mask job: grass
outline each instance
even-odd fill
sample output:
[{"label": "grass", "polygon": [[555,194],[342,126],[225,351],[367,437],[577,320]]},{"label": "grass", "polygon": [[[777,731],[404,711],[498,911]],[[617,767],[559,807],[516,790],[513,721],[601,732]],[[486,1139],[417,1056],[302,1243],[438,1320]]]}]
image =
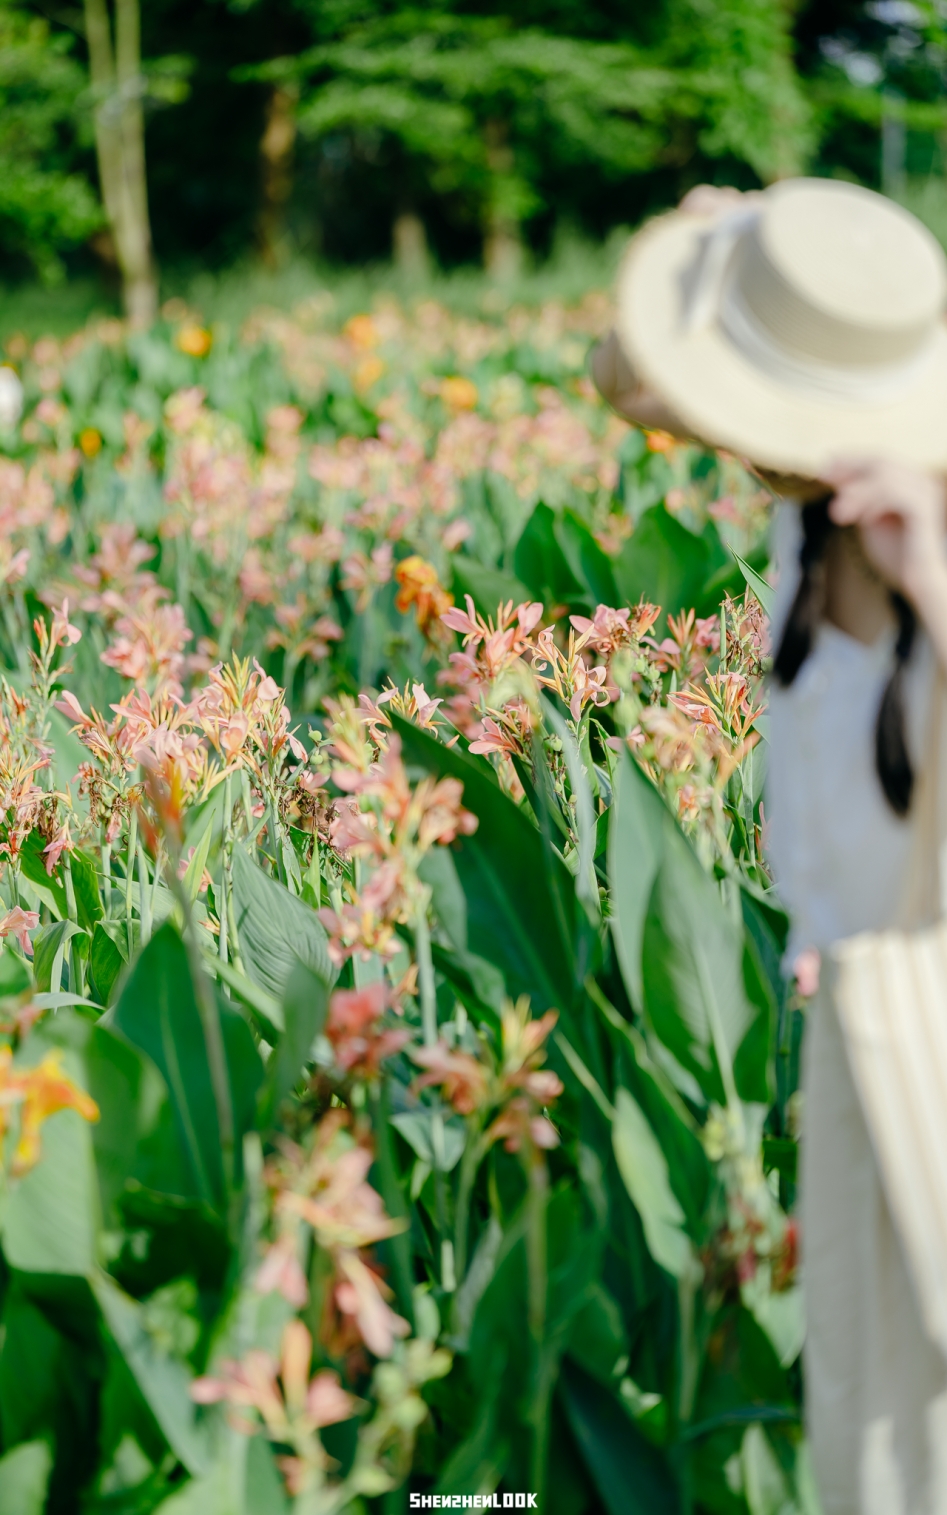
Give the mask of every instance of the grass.
[{"label": "grass", "polygon": [[[308,297],[327,291],[332,294],[341,319],[368,306],[380,293],[408,301],[432,297],[460,315],[496,314],[515,304],[539,305],[548,299],[576,302],[590,290],[610,287],[628,232],[620,228],[601,244],[592,244],[567,231],[558,238],[550,257],[541,264],[526,267],[516,279],[499,285],[474,265],[446,272],[435,267],[424,280],[411,279],[391,263],[356,268],[330,267],[297,257],[275,271],[255,262],[242,263],[220,273],[204,272],[182,278],[169,269],[162,280],[162,298],[182,297],[208,321],[238,324],[254,309],[263,305],[290,310]],[[46,333],[61,336],[84,325],[92,317],[120,314],[117,295],[95,279],[75,279],[53,288],[34,283],[0,287],[0,343],[17,331],[34,338]]]}]

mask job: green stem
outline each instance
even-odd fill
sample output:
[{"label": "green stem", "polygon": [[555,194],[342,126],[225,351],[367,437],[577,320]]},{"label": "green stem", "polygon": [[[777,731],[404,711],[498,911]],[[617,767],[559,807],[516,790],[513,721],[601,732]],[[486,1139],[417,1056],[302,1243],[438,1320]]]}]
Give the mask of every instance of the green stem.
[{"label": "green stem", "polygon": [[[66,853],[63,862],[63,872],[67,906],[67,914],[70,921],[78,926],[78,915],[70,855]],[[70,971],[72,991],[78,994],[84,994],[84,975],[78,947],[78,939],[74,936],[70,943]]]},{"label": "green stem", "polygon": [[144,946],[150,939],[152,928],[152,918],[149,885],[150,881],[144,847],[139,838],[137,850],[139,896],[139,913],[141,924],[141,945]]},{"label": "green stem", "polygon": [[533,1431],[531,1490],[537,1494],[537,1503],[542,1509],[548,1454],[548,1422],[549,1418],[550,1374],[544,1350],[548,1284],[546,1218],[548,1199],[548,1172],[541,1152],[533,1151],[530,1158],[527,1228],[527,1243],[529,1286],[528,1317],[533,1349],[534,1384],[532,1409]]},{"label": "green stem", "polygon": [[229,900],[231,891],[232,843],[232,809],[231,774],[224,779],[221,887],[222,896],[218,904],[218,914],[220,929],[218,944],[218,953],[223,962],[228,962],[228,922]]},{"label": "green stem", "polygon": [[130,962],[133,954],[133,885],[134,863],[137,846],[137,810],[132,808],[129,821],[128,841],[125,860],[125,915],[128,957]]},{"label": "green stem", "polygon": [[414,933],[423,1039],[426,1046],[434,1045],[438,1038],[436,992],[429,926],[427,916],[427,908],[431,892],[425,889],[415,913]]},{"label": "green stem", "polygon": [[111,844],[103,840],[101,846],[102,895],[104,915],[107,920],[110,916],[111,902]]},{"label": "green stem", "polygon": [[[375,1154],[379,1172],[381,1192],[388,1214],[394,1219],[409,1219],[401,1183],[397,1174],[391,1138],[391,1113],[387,1082],[381,1079],[370,1085],[370,1095],[375,1141]],[[390,1246],[396,1294],[401,1312],[413,1323],[413,1280],[412,1276],[410,1231],[407,1226],[404,1230],[390,1239]]]},{"label": "green stem", "polygon": [[482,1135],[470,1130],[461,1161],[456,1202],[454,1234],[454,1265],[458,1286],[462,1284],[466,1271],[466,1257],[469,1226],[469,1210],[472,1191],[480,1165],[489,1148],[489,1144]]}]

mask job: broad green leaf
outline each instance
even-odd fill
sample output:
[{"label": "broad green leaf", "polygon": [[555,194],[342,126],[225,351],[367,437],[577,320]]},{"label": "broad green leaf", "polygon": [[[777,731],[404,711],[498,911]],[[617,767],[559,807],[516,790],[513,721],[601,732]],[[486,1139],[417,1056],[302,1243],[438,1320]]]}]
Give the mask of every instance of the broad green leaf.
[{"label": "broad green leaf", "polygon": [[708,545],[703,538],[690,531],[671,515],[663,504],[654,506],[644,512],[614,565],[614,574],[623,603],[633,605],[643,598],[660,606],[665,615],[699,607],[705,582],[711,567]]},{"label": "broad green leaf", "polygon": [[670,818],[659,794],[628,753],[622,753],[617,770],[609,823],[608,844],[608,873],[611,892],[612,930],[623,979],[633,1004],[640,1009],[643,1002],[642,958],[645,924],[654,881],[664,850],[664,837]]},{"label": "broad green leaf", "polygon": [[34,975],[37,988],[49,992],[58,992],[61,988],[63,967],[69,943],[73,937],[85,934],[81,927],[68,920],[60,920],[43,927],[38,931],[33,939],[34,953]]},{"label": "broad green leaf", "polygon": [[435,846],[423,857],[418,871],[421,879],[431,888],[433,907],[454,948],[461,953],[467,950],[467,922],[466,901],[451,851],[448,847]]},{"label": "broad green leaf", "polygon": [[249,979],[231,964],[224,962],[215,952],[204,949],[202,953],[202,962],[207,972],[230,990],[231,994],[250,1010],[255,1024],[262,1037],[270,1046],[275,1045],[281,1033],[283,1022],[283,1010],[279,1002],[265,990]]},{"label": "broad green leaf", "polygon": [[560,1392],[572,1431],[585,1460],[590,1480],[597,1489],[608,1515],[678,1515],[680,1504],[676,1486],[663,1457],[643,1436],[615,1396],[576,1366],[566,1362],[560,1381]]},{"label": "broad green leaf", "polygon": [[91,1130],[105,1225],[118,1225],[117,1207],[130,1178],[154,1191],[190,1198],[199,1197],[176,1132],[166,1084],[156,1065],[143,1051],[100,1022],[91,1031],[84,1051],[88,1090],[99,1106],[100,1120]]},{"label": "broad green leaf", "polygon": [[597,1280],[588,1292],[587,1298],[575,1318],[569,1338],[569,1354],[587,1373],[609,1387],[614,1387],[627,1366],[629,1345],[627,1331],[618,1306],[603,1284]]},{"label": "broad green leaf", "polygon": [[743,1488],[750,1515],[786,1515],[793,1507],[785,1475],[761,1425],[752,1425],[745,1432],[741,1449]]},{"label": "broad green leaf", "polygon": [[292,970],[297,960],[303,963],[327,983],[334,982],[336,974],[329,958],[326,932],[312,909],[256,865],[242,848],[235,846],[233,856],[233,878],[236,927],[241,956],[248,975],[280,1003]]},{"label": "broad green leaf", "polygon": [[465,554],[457,554],[452,560],[454,597],[460,603],[466,594],[470,594],[478,611],[486,617],[496,618],[498,605],[512,601],[514,605],[534,598],[526,586],[513,576],[495,568],[485,566]]},{"label": "broad green leaf", "polygon": [[85,853],[77,850],[71,856],[69,862],[72,878],[79,924],[90,932],[103,915],[103,908],[98,883],[98,876],[92,862]]},{"label": "broad green leaf", "polygon": [[20,867],[24,876],[28,879],[43,902],[47,904],[57,918],[63,920],[68,916],[65,887],[57,872],[50,876],[47,872],[43,852],[44,842],[38,831],[34,830],[27,836],[20,853]]},{"label": "broad green leaf", "polygon": [[623,1182],[641,1218],[650,1252],[659,1265],[679,1280],[694,1275],[697,1264],[690,1240],[684,1228],[684,1212],[671,1187],[666,1158],[641,1108],[626,1089],[619,1087],[616,1092],[612,1136],[614,1154]]},{"label": "broad green leaf", "polygon": [[0,1515],[43,1515],[47,1489],[53,1458],[49,1444],[44,1440],[35,1440],[15,1447],[0,1459]]},{"label": "broad green leaf", "polygon": [[717,882],[706,873],[677,826],[666,828],[664,853],[652,891],[643,944],[643,983],[645,1008],[653,1028],[677,1061],[696,1078],[707,1097],[723,1101],[738,1048],[754,1016],[743,985],[743,922],[735,922],[723,902]]},{"label": "broad green leaf", "polygon": [[98,920],[95,925],[90,948],[89,975],[90,987],[100,1002],[107,1006],[113,1002],[121,973],[127,965],[127,934],[126,923],[113,920]]},{"label": "broad green leaf", "polygon": [[577,575],[564,550],[558,533],[559,522],[553,510],[544,503],[539,503],[525,525],[515,550],[514,561],[517,573],[531,591],[523,598],[542,599],[548,604],[559,603],[591,608],[589,602],[594,596],[581,576]]},{"label": "broad green leaf", "polygon": [[189,1393],[192,1374],[183,1362],[160,1350],[147,1330],[142,1306],[121,1290],[108,1275],[100,1271],[93,1278],[93,1288],[109,1330],[149,1407],[175,1455],[191,1473],[200,1473],[208,1466],[209,1458],[205,1435],[197,1423],[196,1410]]},{"label": "broad green leaf", "polygon": [[300,961],[293,968],[286,986],[282,1010],[283,1030],[268,1061],[260,1099],[260,1124],[262,1129],[275,1120],[281,1102],[298,1082],[310,1056],[314,1039],[322,1031],[328,1010],[329,988],[322,978]]},{"label": "broad green leaf", "polygon": [[536,1014],[554,1006],[567,1013],[575,996],[575,896],[573,880],[556,855],[547,856],[541,835],[529,819],[470,758],[456,748],[446,748],[430,735],[395,715],[392,720],[402,740],[405,762],[436,775],[457,777],[464,784],[463,805],[478,817],[478,829],[452,847],[452,856],[466,897],[468,940],[471,951],[504,971],[510,993],[530,993]]},{"label": "broad green leaf", "polygon": [[48,1118],[42,1125],[42,1155],[37,1165],[12,1186],[2,1212],[2,1238],[4,1255],[12,1267],[30,1272],[69,1274],[88,1274],[94,1266],[97,1221],[99,1205],[90,1125],[75,1112],[66,1109]]},{"label": "broad green leaf", "polygon": [[[181,1144],[199,1195],[209,1203],[219,1205],[225,1196],[219,1125],[204,1029],[184,943],[172,925],[166,923],[157,931],[139,957],[116,1005],[102,1019],[152,1058],[167,1083]],[[252,1124],[257,1086],[262,1076],[262,1065],[245,1019],[207,985],[214,1012],[219,1018],[229,1075],[229,1093],[233,1113],[236,1170],[239,1175],[242,1135]]]},{"label": "broad green leaf", "polygon": [[[426,1109],[405,1111],[391,1117],[390,1123],[404,1138],[418,1157],[430,1166],[434,1166],[432,1127],[433,1112]],[[444,1144],[443,1172],[450,1172],[457,1163],[465,1147],[466,1133],[464,1128],[458,1121],[449,1121],[443,1126]]]},{"label": "broad green leaf", "polygon": [[33,976],[26,961],[5,944],[0,951],[0,998],[16,997],[30,989],[33,982]]},{"label": "broad green leaf", "polygon": [[556,537],[572,572],[587,590],[590,603],[594,605],[601,603],[614,607],[620,606],[621,601],[614,575],[612,561],[603,550],[586,524],[572,510],[566,510],[556,524]]}]

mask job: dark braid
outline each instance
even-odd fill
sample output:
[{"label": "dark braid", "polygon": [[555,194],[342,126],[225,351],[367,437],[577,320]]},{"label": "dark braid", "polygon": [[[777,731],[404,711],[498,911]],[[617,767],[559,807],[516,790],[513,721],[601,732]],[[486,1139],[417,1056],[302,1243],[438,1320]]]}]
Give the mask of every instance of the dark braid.
[{"label": "dark braid", "polygon": [[907,749],[905,732],[904,675],[916,636],[917,622],[913,608],[901,594],[893,591],[889,597],[899,626],[895,647],[895,667],[885,688],[879,709],[875,732],[876,767],[886,798],[896,814],[903,817],[909,812],[914,782],[914,773]]},{"label": "dark braid", "polygon": [[799,554],[801,577],[773,663],[773,670],[780,684],[787,688],[793,683],[800,669],[810,654],[824,606],[824,560],[829,538],[836,528],[829,515],[830,494],[803,506],[801,513],[803,539]]},{"label": "dark braid", "polygon": [[[913,608],[902,595],[892,590],[889,596],[898,627],[895,648],[895,667],[882,695],[875,730],[875,767],[887,802],[899,817],[908,815],[915,778],[905,739],[904,675],[916,639],[917,621]],[[799,556],[801,578],[772,667],[775,675],[782,686],[790,687],[811,651],[824,607],[824,562],[829,540],[836,529],[829,516],[830,494],[802,508],[803,539]]]}]

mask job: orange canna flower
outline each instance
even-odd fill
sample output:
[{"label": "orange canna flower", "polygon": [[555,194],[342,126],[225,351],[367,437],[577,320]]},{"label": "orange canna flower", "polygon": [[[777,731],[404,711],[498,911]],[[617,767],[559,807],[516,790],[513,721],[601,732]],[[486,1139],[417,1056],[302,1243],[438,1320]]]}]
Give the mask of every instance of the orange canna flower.
[{"label": "orange canna flower", "polygon": [[57,1050],[48,1053],[38,1065],[28,1068],[14,1068],[11,1048],[0,1048],[0,1138],[4,1135],[9,1122],[8,1111],[19,1109],[19,1136],[14,1151],[11,1172],[18,1177],[29,1171],[41,1157],[41,1128],[46,1119],[62,1110],[73,1109],[85,1120],[95,1123],[99,1118],[98,1105],[61,1069],[61,1053]]},{"label": "orange canna flower", "polygon": [[204,358],[210,352],[213,340],[212,335],[209,330],[195,324],[189,324],[180,328],[175,338],[175,344],[179,350],[186,355],[198,358]]}]

